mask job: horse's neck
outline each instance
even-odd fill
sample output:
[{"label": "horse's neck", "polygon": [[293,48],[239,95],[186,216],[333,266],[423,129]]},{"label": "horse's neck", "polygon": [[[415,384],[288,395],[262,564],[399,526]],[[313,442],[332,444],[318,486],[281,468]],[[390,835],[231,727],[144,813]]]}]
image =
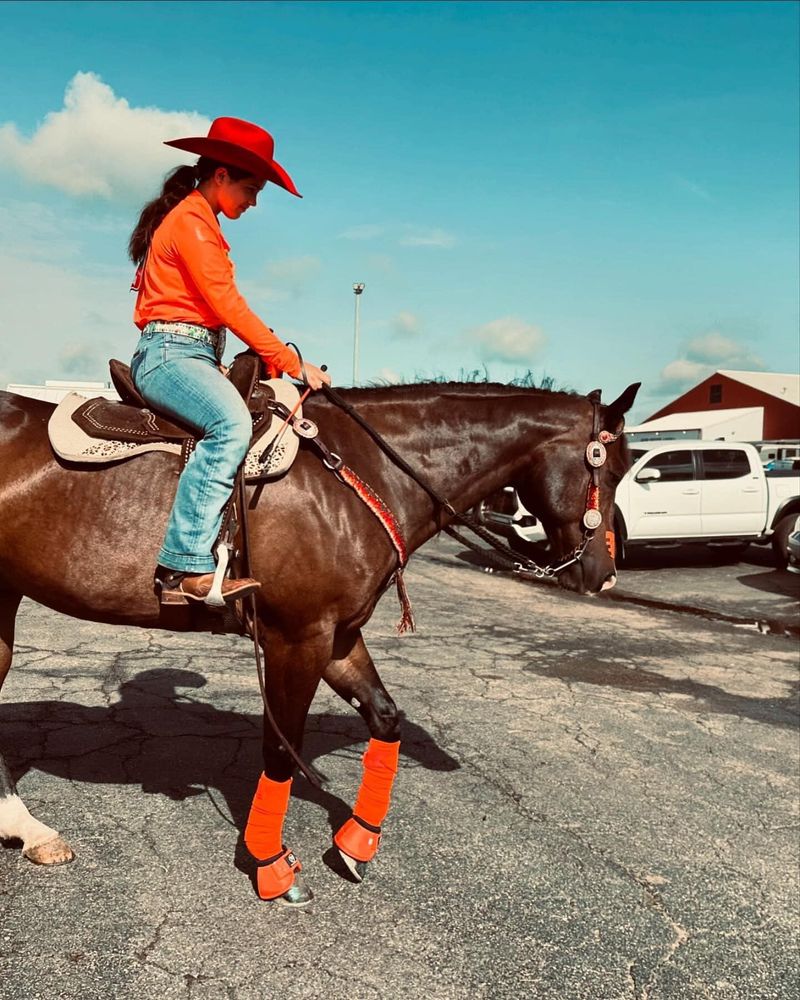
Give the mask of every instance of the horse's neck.
[{"label": "horse's neck", "polygon": [[[586,442],[590,433],[590,405],[585,398],[562,394],[498,388],[494,393],[477,386],[465,386],[461,392],[456,390],[422,393],[392,402],[380,418],[375,410],[375,426],[383,425],[383,430],[396,449],[426,480],[438,493],[448,499],[459,510],[467,509],[496,490],[510,483],[521,470],[536,462],[536,450],[549,441],[574,434],[579,424],[586,424]],[[422,501],[419,506],[420,529],[430,518],[431,503]]]}]

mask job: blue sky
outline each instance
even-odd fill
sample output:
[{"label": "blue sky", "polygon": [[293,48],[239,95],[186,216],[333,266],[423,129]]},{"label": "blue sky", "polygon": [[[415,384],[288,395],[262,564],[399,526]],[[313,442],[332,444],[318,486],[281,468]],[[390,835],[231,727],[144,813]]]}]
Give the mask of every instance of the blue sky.
[{"label": "blue sky", "polygon": [[609,399],[633,380],[645,383],[634,416],[641,419],[716,368],[798,371],[798,5],[794,3],[493,3],[4,3],[0,107],[0,383],[59,377],[104,378],[107,356],[129,357],[135,342],[125,245],[137,212],[181,154],[160,145],[162,139],[205,132],[209,119],[228,114],[259,122],[275,134],[277,155],[305,196],[302,202],[269,185],[261,205],[240,221],[224,224],[243,292],[266,321],[346,385],[352,378],[354,281],[362,281],[360,379],[405,379],[483,369],[500,382],[531,370],[582,392],[601,385]]}]

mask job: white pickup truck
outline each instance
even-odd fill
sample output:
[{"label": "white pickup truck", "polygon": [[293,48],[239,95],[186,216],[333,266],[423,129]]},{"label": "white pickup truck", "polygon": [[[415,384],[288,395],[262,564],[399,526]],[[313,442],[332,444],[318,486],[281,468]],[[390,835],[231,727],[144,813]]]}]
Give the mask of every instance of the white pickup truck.
[{"label": "white pickup truck", "polygon": [[[800,514],[800,475],[795,470],[764,472],[757,449],[751,444],[692,440],[635,442],[629,446],[633,463],[617,487],[615,517],[618,553],[623,557],[626,550],[636,545],[663,546],[692,542],[740,549],[751,543],[762,544],[772,543],[778,566],[786,566],[786,541]],[[487,525],[506,535],[510,542],[538,542],[545,539],[541,527],[510,490],[484,502],[476,512]]]}]

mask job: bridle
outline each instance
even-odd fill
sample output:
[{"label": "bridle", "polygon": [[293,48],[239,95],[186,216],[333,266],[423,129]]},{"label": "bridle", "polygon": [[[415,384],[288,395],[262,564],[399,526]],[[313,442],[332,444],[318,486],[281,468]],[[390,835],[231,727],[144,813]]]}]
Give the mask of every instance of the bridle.
[{"label": "bridle", "polygon": [[[585,450],[585,460],[590,473],[585,509],[582,520],[583,532],[581,540],[574,550],[560,562],[542,565],[527,557],[522,557],[476,521],[470,514],[457,511],[451,502],[439,493],[389,445],[381,435],[332,387],[323,384],[322,392],[335,404],[355,420],[375,441],[394,463],[424,490],[451,519],[470,530],[488,544],[511,564],[518,575],[536,578],[553,578],[574,564],[579,563],[596,530],[601,524],[599,471],[607,460],[606,445],[615,441],[622,435],[623,428],[615,433],[600,429],[601,389],[594,390],[587,395],[593,407],[591,439]],[[443,527],[444,531],[474,551],[484,551],[450,524]]]},{"label": "bridle", "polygon": [[590,480],[587,494],[586,507],[582,520],[584,527],[590,531],[596,530],[602,523],[602,515],[600,511],[600,496],[599,471],[605,464],[607,460],[607,452],[606,445],[617,440],[623,432],[625,426],[615,433],[599,428],[599,411],[601,391],[595,390],[587,396],[593,405],[593,420],[592,439],[586,449],[586,462],[590,471]]},{"label": "bridle", "polygon": [[[568,557],[559,563],[541,566],[531,559],[523,558],[501,542],[468,514],[458,512],[447,498],[443,497],[414,470],[363,417],[330,386],[322,385],[322,391],[333,403],[347,413],[370,435],[393,462],[422,488],[442,510],[481,538],[513,565],[514,572],[524,577],[552,578],[580,561],[596,529],[601,525],[599,473],[607,458],[605,445],[616,440],[622,432],[613,433],[600,429],[599,409],[601,400],[601,390],[594,390],[588,397],[593,406],[592,438],[586,449],[585,458],[590,474],[581,542]],[[245,615],[246,627],[253,641],[259,683],[266,716],[280,743],[313,786],[319,789],[326,778],[314,768],[306,764],[278,727],[269,704],[261,655],[255,594],[248,599],[249,617]],[[240,469],[236,488],[242,536],[242,558],[244,568],[249,575],[250,546],[247,518],[248,506],[244,475]],[[299,432],[317,451],[326,467],[340,476],[344,464],[341,458],[328,450],[317,436],[317,428],[312,421],[304,421],[305,427]],[[297,422],[298,403],[292,411],[273,401],[270,407],[294,427]],[[395,575],[404,605],[410,615],[404,584],[401,587],[404,549],[394,540],[401,564]],[[466,538],[451,525],[442,528],[469,548],[481,553],[485,551]],[[306,382],[305,366],[300,356],[303,378]]]},{"label": "bridle", "polygon": [[[582,517],[583,532],[580,543],[560,562],[541,565],[531,558],[523,557],[500,541],[467,515],[460,515],[459,519],[511,563],[515,574],[527,579],[552,579],[571,566],[580,562],[597,529],[602,525],[602,514],[600,508],[600,490],[599,471],[607,461],[607,445],[617,440],[623,433],[624,425],[615,433],[600,428],[601,390],[597,389],[587,395],[593,407],[591,439],[585,450],[585,462],[589,471],[589,476],[584,513]],[[473,550],[479,550],[451,526],[446,531]]]}]

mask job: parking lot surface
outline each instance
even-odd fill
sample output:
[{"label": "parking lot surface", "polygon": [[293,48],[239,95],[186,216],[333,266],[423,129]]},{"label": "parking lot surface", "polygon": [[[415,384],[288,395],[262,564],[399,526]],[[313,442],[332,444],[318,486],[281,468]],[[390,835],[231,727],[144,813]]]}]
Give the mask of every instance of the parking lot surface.
[{"label": "parking lot surface", "polygon": [[587,600],[483,570],[492,563],[440,537],[415,556],[406,575],[420,630],[412,636],[396,637],[397,606],[387,594],[366,633],[378,669],[405,716],[401,768],[381,850],[361,887],[345,880],[329,849],[331,833],[347,814],[357,786],[365,733],[358,716],[325,690],[312,707],[305,752],[331,779],[321,794],[297,778],[285,834],[317,896],[311,910],[299,914],[257,900],[239,838],[260,766],[259,694],[250,652],[244,639],[115,628],[70,620],[27,602],[19,615],[17,656],[0,703],[0,737],[30,809],[65,836],[78,854],[74,864],[51,869],[33,867],[12,844],[0,850],[0,999],[7,1000],[338,998],[539,998],[551,1000],[793,1000],[798,990],[798,648],[795,634],[799,578],[772,570],[761,551],[741,562],[710,566],[683,556],[664,568],[649,556],[623,573],[617,592]]}]

